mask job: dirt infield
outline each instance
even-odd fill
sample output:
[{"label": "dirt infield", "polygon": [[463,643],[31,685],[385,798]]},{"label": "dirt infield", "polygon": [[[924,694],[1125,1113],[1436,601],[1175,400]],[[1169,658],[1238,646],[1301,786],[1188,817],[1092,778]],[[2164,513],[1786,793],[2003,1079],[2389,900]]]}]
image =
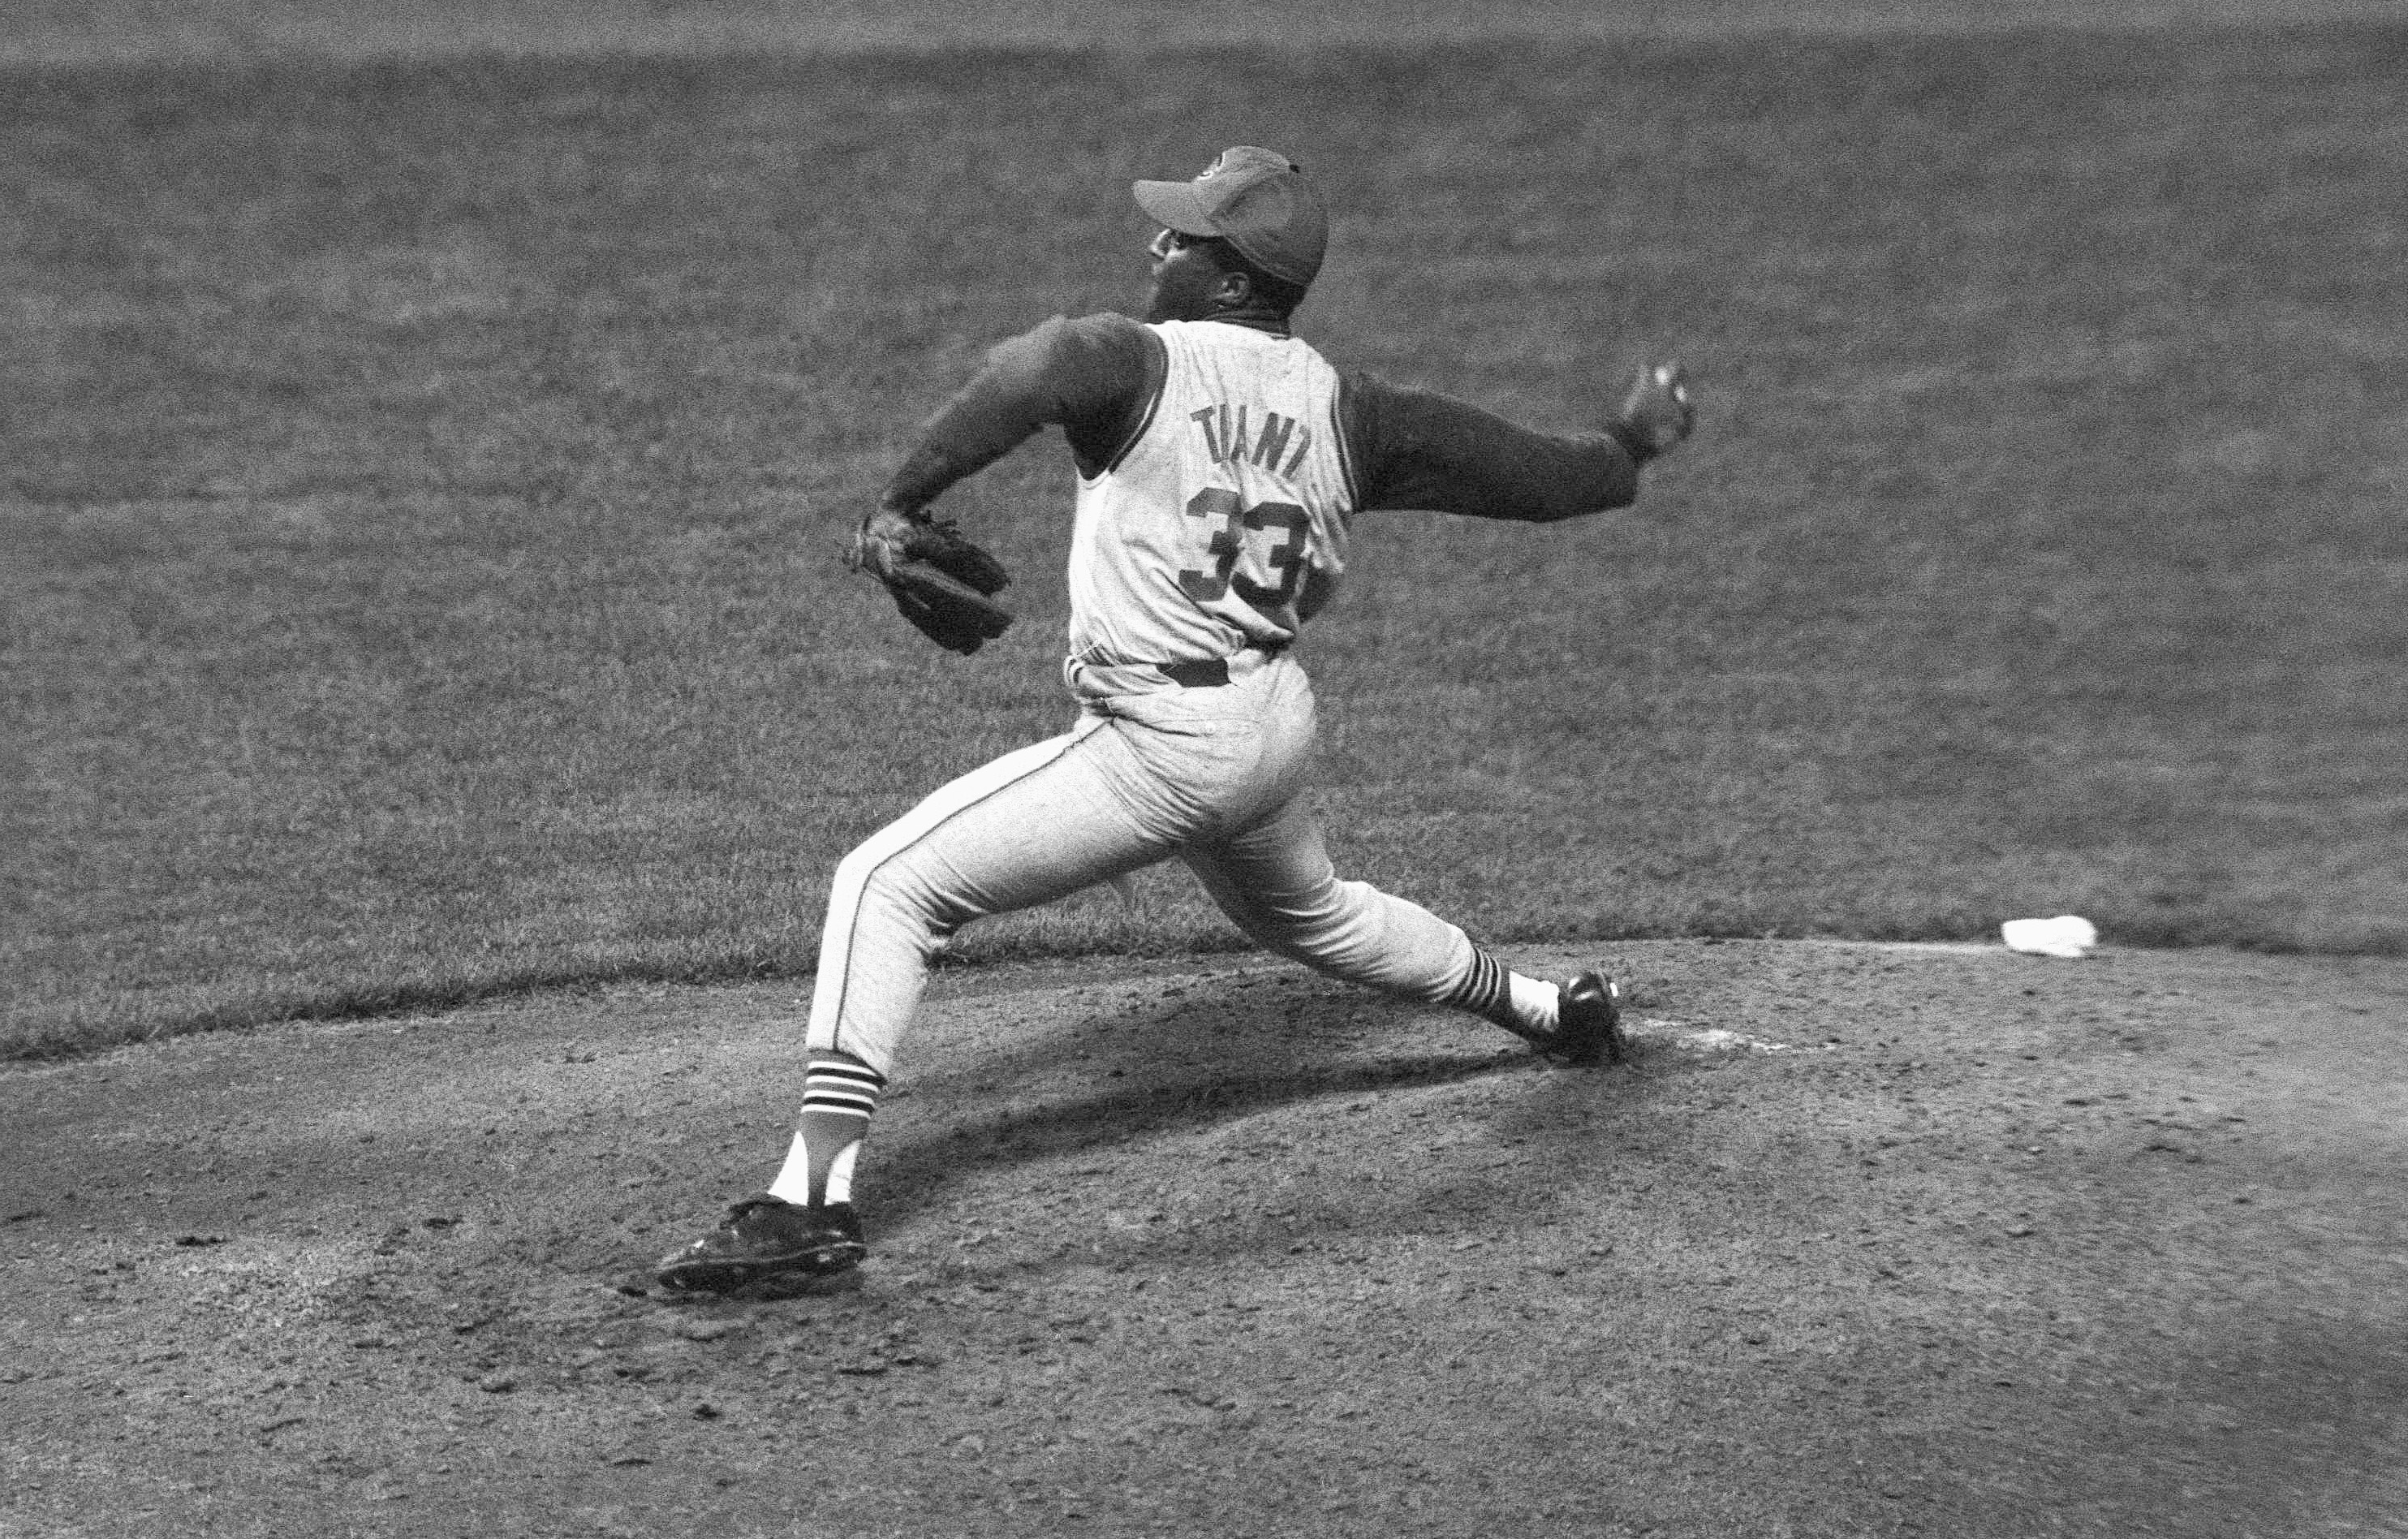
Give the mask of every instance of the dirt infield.
[{"label": "dirt infield", "polygon": [[[202,1037],[3,1074],[6,1465],[0,1534],[2241,1534],[2393,1532],[2408,1522],[2408,1200],[2401,1195],[2408,961],[2128,952],[2049,963],[1987,947],[1677,942],[1611,948],[1633,985],[1639,1061],[1612,1072],[1550,1070],[1475,1022],[1366,997],[1264,958],[968,970],[941,974],[864,1176],[876,1252],[855,1290],[768,1304],[682,1304],[644,1291],[641,1267],[770,1171],[801,1079],[792,987],[625,989],[497,1003],[451,1014]],[[1525,951],[1516,962],[1556,971],[1586,957]]]},{"label": "dirt infield", "polygon": [[1373,43],[1424,43],[1469,37],[1717,37],[1769,32],[1845,33],[1990,31],[2027,26],[2142,28],[2191,25],[2275,25],[2320,20],[2394,20],[2394,0],[1521,0],[1476,8],[1427,0],[1329,0],[1310,8],[1247,0],[1209,7],[1175,6],[1154,0],[1017,0],[871,5],[853,0],[531,0],[499,6],[466,0],[202,0],[167,7],[155,0],[33,0],[0,18],[0,65],[269,58],[297,54],[342,59],[437,57],[479,52],[543,56],[598,53],[916,50],[973,47],[1136,50],[1238,45],[1287,49]]}]

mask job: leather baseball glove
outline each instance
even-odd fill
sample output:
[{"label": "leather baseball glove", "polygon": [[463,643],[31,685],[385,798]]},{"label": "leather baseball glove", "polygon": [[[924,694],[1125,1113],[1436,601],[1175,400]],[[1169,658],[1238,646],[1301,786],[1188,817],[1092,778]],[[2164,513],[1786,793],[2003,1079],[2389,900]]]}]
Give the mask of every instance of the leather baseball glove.
[{"label": "leather baseball glove", "polygon": [[844,560],[850,569],[868,571],[886,587],[903,616],[938,644],[966,656],[1008,630],[1015,616],[991,597],[1010,584],[1010,574],[991,554],[960,534],[953,524],[937,520],[924,511],[908,513],[882,507],[865,518]]}]

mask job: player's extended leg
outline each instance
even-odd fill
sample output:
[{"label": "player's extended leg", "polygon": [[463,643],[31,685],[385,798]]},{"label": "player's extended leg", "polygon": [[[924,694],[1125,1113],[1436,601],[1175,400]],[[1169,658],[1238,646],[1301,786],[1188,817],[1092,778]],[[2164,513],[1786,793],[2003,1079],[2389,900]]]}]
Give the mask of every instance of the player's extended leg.
[{"label": "player's extended leg", "polygon": [[843,1271],[867,1253],[851,1199],[853,1163],[892,1066],[896,1045],[923,995],[929,962],[947,938],[972,919],[1048,902],[1165,857],[1184,830],[1168,821],[1143,819],[1114,788],[1128,782],[1127,750],[1101,717],[1088,716],[1073,732],[1004,756],[947,784],[863,843],[839,864],[830,893],[807,1038],[810,1056],[802,1107],[786,1161],[767,1191],[738,1204],[719,1230],[661,1261],[657,1275],[668,1287],[729,1292],[763,1282]]},{"label": "player's extended leg", "polygon": [[1369,884],[1338,879],[1317,821],[1297,795],[1262,821],[1184,857],[1217,903],[1244,931],[1268,948],[1333,976],[1409,999],[1469,1009],[1555,1055],[1583,1063],[1619,1056],[1620,1043],[1611,983],[1589,974],[1567,988],[1509,971],[1457,927]]},{"label": "player's extended leg", "polygon": [[1015,752],[953,781],[866,841],[838,865],[829,896],[806,1041],[812,1054],[850,1057],[882,1076],[890,1071],[897,1043],[920,1001],[931,959],[955,931],[974,919],[1041,905],[1162,859],[1175,849],[1183,830],[1166,819],[1141,817],[1115,789],[1126,753],[1108,721],[1089,715],[1069,734]]}]

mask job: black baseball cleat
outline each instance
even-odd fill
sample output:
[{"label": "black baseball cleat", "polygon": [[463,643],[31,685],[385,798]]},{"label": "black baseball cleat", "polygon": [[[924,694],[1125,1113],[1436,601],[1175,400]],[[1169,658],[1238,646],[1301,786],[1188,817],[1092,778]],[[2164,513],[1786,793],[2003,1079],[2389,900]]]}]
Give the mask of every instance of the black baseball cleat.
[{"label": "black baseball cleat", "polygon": [[1552,1038],[1539,1043],[1541,1052],[1573,1065],[1618,1064],[1626,1060],[1627,1044],[1619,1022],[1618,987],[1611,978],[1598,971],[1583,973],[1562,987],[1557,1028]]},{"label": "black baseball cleat", "polygon": [[852,1270],[866,1257],[867,1249],[858,1217],[850,1202],[809,1208],[763,1193],[733,1204],[723,1225],[687,1246],[663,1259],[655,1268],[656,1280],[670,1290],[735,1293],[770,1283],[806,1281]]}]

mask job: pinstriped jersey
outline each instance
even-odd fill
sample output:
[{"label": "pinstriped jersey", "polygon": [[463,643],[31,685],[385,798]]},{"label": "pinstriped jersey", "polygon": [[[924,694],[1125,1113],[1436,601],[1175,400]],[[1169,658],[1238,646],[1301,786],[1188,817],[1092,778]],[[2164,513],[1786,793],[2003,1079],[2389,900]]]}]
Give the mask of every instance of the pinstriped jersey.
[{"label": "pinstriped jersey", "polygon": [[1114,461],[1079,483],[1069,568],[1070,654],[1091,663],[1183,662],[1226,657],[1250,645],[1283,646],[1342,575],[1353,499],[1339,417],[1340,376],[1315,350],[1301,340],[1228,324],[1168,322],[1152,325],[1167,352],[1163,381],[1143,421]]}]

